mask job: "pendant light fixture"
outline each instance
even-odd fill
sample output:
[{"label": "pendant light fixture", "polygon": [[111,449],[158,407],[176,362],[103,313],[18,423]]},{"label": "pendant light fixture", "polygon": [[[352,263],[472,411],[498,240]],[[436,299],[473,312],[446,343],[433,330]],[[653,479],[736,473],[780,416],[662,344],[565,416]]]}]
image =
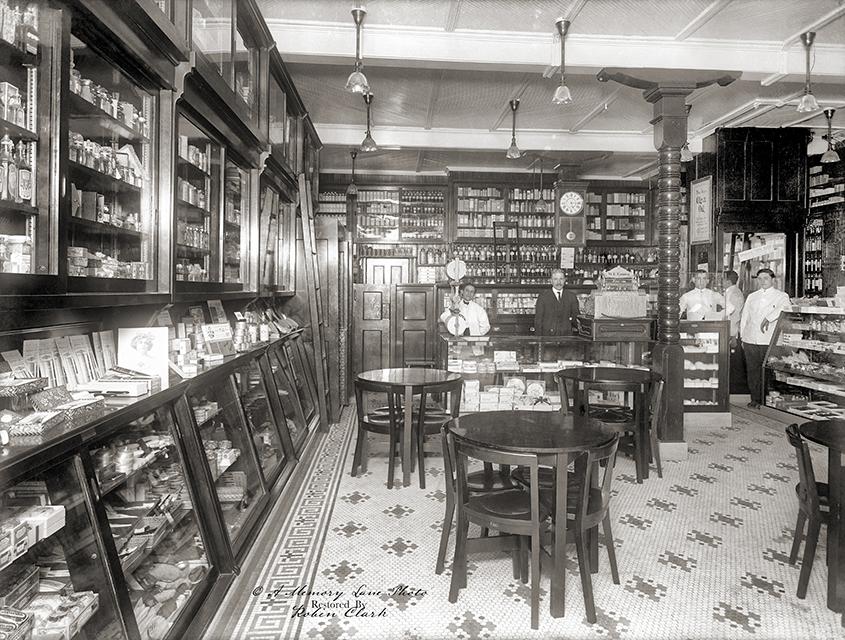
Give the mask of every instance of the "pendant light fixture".
[{"label": "pendant light fixture", "polygon": [[351,150],[350,154],[352,162],[352,168],[351,181],[346,190],[347,197],[357,197],[358,193],[358,188],[355,182],[355,165],[357,154],[357,150]]},{"label": "pendant light fixture", "polygon": [[561,47],[560,78],[560,84],[556,89],[553,96],[552,103],[559,105],[572,103],[572,98],[571,93],[565,82],[565,39],[571,22],[560,17],[555,24],[560,37]]},{"label": "pendant light fixture", "polygon": [[[680,158],[681,162],[690,162],[694,158],[689,146],[689,141],[687,140],[682,146],[680,150]],[[691,110],[692,106],[691,104],[685,104],[685,110],[688,118]]]},{"label": "pendant light fixture", "polygon": [[540,162],[540,187],[539,200],[536,201],[534,207],[534,211],[538,213],[546,213],[549,207],[548,203],[545,201],[543,193],[543,162],[541,157]]},{"label": "pendant light fixture", "polygon": [[356,27],[356,58],[354,71],[350,74],[345,87],[346,91],[365,95],[371,91],[366,77],[362,71],[361,41],[363,22],[367,11],[362,7],[356,7],[351,11]]},{"label": "pendant light fixture", "polygon": [[516,143],[515,134],[516,114],[520,101],[519,99],[512,99],[509,104],[512,111],[512,138],[510,146],[507,150],[506,157],[509,159],[519,159],[522,154]]},{"label": "pendant light fixture", "polygon": [[367,112],[367,125],[366,134],[364,140],[362,141],[360,150],[365,153],[377,151],[378,148],[371,134],[371,105],[374,95],[368,92],[363,97],[366,104]]},{"label": "pendant light fixture", "polygon": [[811,90],[811,50],[815,37],[815,32],[806,32],[801,35],[801,40],[805,48],[806,57],[805,78],[804,94],[800,100],[797,109],[798,113],[807,113],[819,110],[819,106]]},{"label": "pendant light fixture", "polygon": [[827,141],[828,147],[827,151],[823,154],[820,160],[821,163],[832,163],[840,161],[840,157],[833,145],[832,128],[832,119],[835,113],[835,109],[825,109],[824,112],[828,125]]}]

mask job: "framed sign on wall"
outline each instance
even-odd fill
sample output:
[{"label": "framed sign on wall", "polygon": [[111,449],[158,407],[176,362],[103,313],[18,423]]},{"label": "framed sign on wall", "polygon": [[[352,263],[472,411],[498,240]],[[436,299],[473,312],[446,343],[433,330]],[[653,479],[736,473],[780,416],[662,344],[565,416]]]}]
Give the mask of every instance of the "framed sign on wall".
[{"label": "framed sign on wall", "polygon": [[708,176],[690,182],[689,241],[691,245],[712,242],[712,176]]}]

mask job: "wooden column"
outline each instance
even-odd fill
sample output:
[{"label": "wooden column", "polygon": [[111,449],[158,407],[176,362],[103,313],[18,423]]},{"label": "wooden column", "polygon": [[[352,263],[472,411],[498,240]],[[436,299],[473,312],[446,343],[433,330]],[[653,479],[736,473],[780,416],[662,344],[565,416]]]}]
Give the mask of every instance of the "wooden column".
[{"label": "wooden column", "polygon": [[612,81],[643,90],[644,98],[653,105],[654,144],[658,154],[658,328],[657,344],[653,350],[653,367],[663,376],[665,383],[663,398],[660,439],[665,442],[684,443],[683,370],[683,347],[679,344],[680,246],[679,241],[680,197],[680,149],[687,140],[687,120],[686,97],[696,89],[715,83],[724,86],[736,79],[737,75],[721,71],[708,71],[661,69],[604,69],[597,75],[600,81]]}]

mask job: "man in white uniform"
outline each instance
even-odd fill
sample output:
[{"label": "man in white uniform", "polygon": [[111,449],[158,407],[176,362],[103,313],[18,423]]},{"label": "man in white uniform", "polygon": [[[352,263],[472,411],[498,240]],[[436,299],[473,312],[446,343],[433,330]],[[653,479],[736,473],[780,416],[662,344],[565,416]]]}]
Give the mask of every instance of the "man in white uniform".
[{"label": "man in white uniform", "polygon": [[756,275],[760,288],[749,295],[746,299],[742,310],[739,330],[747,367],[747,379],[752,401],[747,405],[752,408],[758,408],[763,402],[762,370],[766,352],[774,332],[774,325],[781,312],[790,308],[790,298],[786,293],[773,287],[775,274],[772,270],[765,268],[759,270]]},{"label": "man in white uniform", "polygon": [[745,303],[745,299],[744,295],[738,286],[738,274],[734,270],[725,271],[725,278],[731,285],[725,290],[725,306],[727,319],[730,321],[730,333],[733,344],[738,336],[742,310]]},{"label": "man in white uniform", "polygon": [[709,278],[707,271],[700,269],[695,272],[694,279],[695,288],[683,294],[679,300],[681,316],[685,313],[688,320],[706,320],[708,314],[716,313],[725,306],[725,301],[722,295],[708,288]]},{"label": "man in white uniform", "polygon": [[439,319],[453,335],[463,335],[468,332],[469,336],[479,336],[486,335],[490,329],[490,325],[486,310],[473,300],[475,293],[475,286],[470,283],[464,283],[459,287],[460,299],[457,305],[445,310]]}]

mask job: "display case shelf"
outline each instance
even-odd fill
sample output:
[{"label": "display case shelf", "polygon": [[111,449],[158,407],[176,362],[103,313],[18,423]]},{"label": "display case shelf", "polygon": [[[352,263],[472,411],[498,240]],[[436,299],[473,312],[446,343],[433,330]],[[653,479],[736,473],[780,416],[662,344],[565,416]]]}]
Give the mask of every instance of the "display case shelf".
[{"label": "display case shelf", "polygon": [[32,216],[38,214],[38,209],[26,203],[17,203],[12,201],[0,200],[0,215],[4,215],[11,214],[9,215]]},{"label": "display case shelf", "polygon": [[25,67],[38,67],[40,62],[40,55],[37,53],[30,53],[23,50],[5,40],[0,39],[0,65],[19,65]]},{"label": "display case shelf", "polygon": [[71,224],[76,227],[93,233],[108,234],[139,240],[143,237],[143,233],[139,231],[112,225],[82,218],[75,216],[71,216]]},{"label": "display case shelf", "polygon": [[19,126],[7,120],[0,118],[0,137],[7,135],[14,140],[37,141],[39,137],[38,134],[25,128]]},{"label": "display case shelf", "polygon": [[87,138],[108,138],[131,142],[143,142],[148,143],[149,139],[125,123],[113,117],[95,105],[74,92],[68,94],[70,113],[69,120],[71,130],[80,134]]},{"label": "display case shelf", "polygon": [[182,215],[179,217],[189,222],[201,222],[212,213],[207,210],[177,198],[176,205]]},{"label": "display case shelf", "polygon": [[188,176],[189,177],[202,180],[205,179],[211,179],[211,175],[200,167],[186,158],[177,155],[177,159],[180,171],[184,169]]},{"label": "display case shelf", "polygon": [[78,186],[85,186],[96,189],[101,189],[109,193],[124,193],[141,194],[141,188],[123,180],[117,179],[87,166],[74,161],[69,161],[68,165],[70,170],[72,181]]}]

